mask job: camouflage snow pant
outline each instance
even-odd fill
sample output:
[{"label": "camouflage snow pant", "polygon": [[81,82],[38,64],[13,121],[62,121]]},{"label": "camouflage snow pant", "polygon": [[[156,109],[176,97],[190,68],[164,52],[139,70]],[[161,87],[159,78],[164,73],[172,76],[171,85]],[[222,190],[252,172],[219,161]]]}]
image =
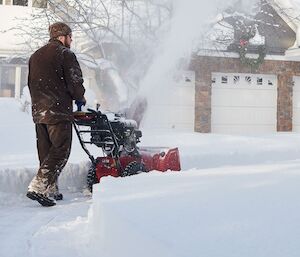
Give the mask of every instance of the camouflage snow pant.
[{"label": "camouflage snow pant", "polygon": [[57,180],[60,173],[63,168],[66,164],[70,154],[72,138],[72,126],[71,122],[61,122],[56,124],[36,124],[36,129],[37,147],[40,165],[39,169],[37,174],[31,182],[29,186],[29,191],[33,191],[44,194],[47,194],[49,190],[53,190],[53,188],[57,188]]}]

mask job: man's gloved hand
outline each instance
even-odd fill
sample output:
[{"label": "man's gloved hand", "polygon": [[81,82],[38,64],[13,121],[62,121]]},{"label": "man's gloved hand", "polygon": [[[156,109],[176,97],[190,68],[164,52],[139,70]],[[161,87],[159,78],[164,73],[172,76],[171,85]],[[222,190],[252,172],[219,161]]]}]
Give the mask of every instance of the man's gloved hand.
[{"label": "man's gloved hand", "polygon": [[86,98],[85,100],[84,96],[82,100],[75,100],[75,104],[77,105],[77,111],[82,111],[82,106],[85,106],[86,104]]}]

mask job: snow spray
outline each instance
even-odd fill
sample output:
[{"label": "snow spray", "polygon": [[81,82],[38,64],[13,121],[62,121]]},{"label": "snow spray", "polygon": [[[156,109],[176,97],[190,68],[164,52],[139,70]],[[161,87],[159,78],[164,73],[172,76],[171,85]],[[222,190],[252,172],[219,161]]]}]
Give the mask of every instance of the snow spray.
[{"label": "snow spray", "polygon": [[[173,108],[168,102],[171,93],[177,90],[178,86],[174,85],[174,74],[180,69],[187,69],[190,57],[192,53],[196,48],[204,34],[209,31],[216,22],[216,17],[226,9],[234,4],[236,0],[227,1],[219,0],[213,0],[209,1],[203,0],[174,0],[174,12],[168,32],[164,36],[156,52],[152,63],[147,73],[141,82],[139,95],[146,98],[148,103],[148,107],[141,125],[144,128],[154,129],[163,124],[165,128],[176,128],[170,119],[171,116],[175,118],[181,113],[174,109],[176,105],[176,99],[173,99]],[[256,2],[252,0],[244,0],[239,2],[244,10],[250,10]],[[187,60],[186,67],[178,67],[179,61],[184,58]],[[194,101],[194,95],[190,94],[190,101]],[[177,100],[180,101],[181,96],[177,94]],[[166,123],[166,119],[169,119],[169,124]],[[193,120],[195,117],[188,117]],[[193,124],[190,128],[193,129]]]}]

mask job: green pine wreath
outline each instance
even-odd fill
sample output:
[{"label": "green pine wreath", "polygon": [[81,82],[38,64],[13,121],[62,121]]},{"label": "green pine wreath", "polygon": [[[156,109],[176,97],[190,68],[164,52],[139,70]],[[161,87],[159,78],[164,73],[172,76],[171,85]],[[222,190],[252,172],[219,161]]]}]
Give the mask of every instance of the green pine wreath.
[{"label": "green pine wreath", "polygon": [[245,65],[247,65],[251,67],[251,70],[257,70],[264,60],[266,55],[266,50],[264,45],[262,45],[258,46],[258,54],[259,56],[255,59],[246,57],[248,43],[246,44],[240,44],[238,51],[240,59],[240,62]]}]

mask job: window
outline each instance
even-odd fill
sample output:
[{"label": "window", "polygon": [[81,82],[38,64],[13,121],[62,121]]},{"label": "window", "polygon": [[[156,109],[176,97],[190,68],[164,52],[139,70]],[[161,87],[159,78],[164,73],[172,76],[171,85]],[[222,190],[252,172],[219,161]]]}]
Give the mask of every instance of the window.
[{"label": "window", "polygon": [[268,85],[273,85],[273,82],[270,80],[268,80]]},{"label": "window", "polygon": [[215,84],[216,82],[216,78],[214,76],[212,79],[212,84]]},{"label": "window", "polygon": [[228,82],[228,77],[226,76],[222,76],[221,81],[222,84],[227,84]]},{"label": "window", "polygon": [[263,85],[263,78],[259,77],[257,77],[257,85]]},{"label": "window", "polygon": [[251,76],[245,76],[245,81],[249,84],[251,84]]},{"label": "window", "polygon": [[240,76],[234,76],[233,78],[234,84],[237,84],[239,82],[240,78]]},{"label": "window", "polygon": [[0,97],[14,97],[15,93],[15,74],[16,68],[11,66],[2,66],[0,71]]},{"label": "window", "polygon": [[185,76],[185,82],[191,82],[191,79],[187,76]]},{"label": "window", "polygon": [[28,6],[28,0],[13,0],[13,5]]},{"label": "window", "polygon": [[47,0],[32,0],[32,7],[41,8],[47,8]]}]

